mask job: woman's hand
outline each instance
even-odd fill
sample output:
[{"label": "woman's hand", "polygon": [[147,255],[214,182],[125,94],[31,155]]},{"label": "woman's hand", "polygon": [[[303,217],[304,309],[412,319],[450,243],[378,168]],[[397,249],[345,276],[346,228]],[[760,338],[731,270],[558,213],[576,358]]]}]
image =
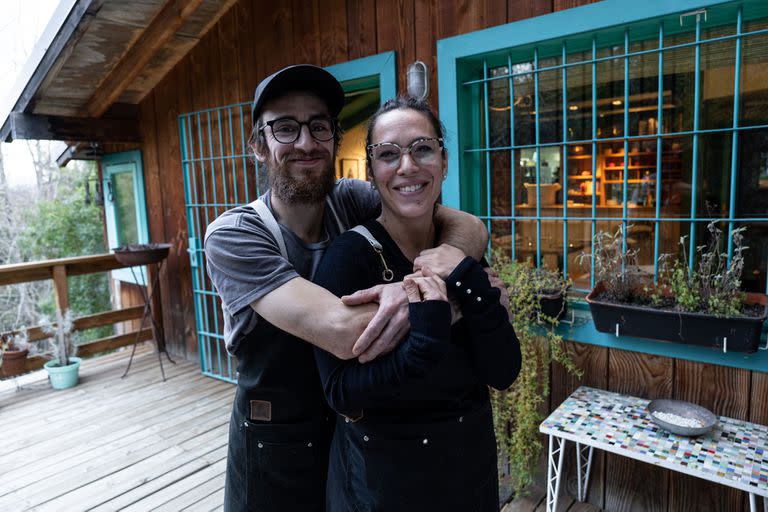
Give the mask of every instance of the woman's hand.
[{"label": "woman's hand", "polygon": [[419,302],[427,300],[438,300],[447,301],[447,292],[445,282],[438,276],[431,271],[429,267],[422,267],[420,271],[409,275],[404,278],[403,283],[409,302]]},{"label": "woman's hand", "polygon": [[414,260],[414,271],[418,271],[427,266],[443,279],[447,278],[456,267],[466,256],[462,250],[447,244],[441,244],[440,246],[422,251],[418,257]]}]

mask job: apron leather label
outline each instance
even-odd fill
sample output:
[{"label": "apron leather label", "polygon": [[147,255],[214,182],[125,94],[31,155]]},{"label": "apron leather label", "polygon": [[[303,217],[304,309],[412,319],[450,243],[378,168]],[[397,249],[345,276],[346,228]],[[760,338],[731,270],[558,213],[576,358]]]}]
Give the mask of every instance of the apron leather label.
[{"label": "apron leather label", "polygon": [[268,421],[272,421],[272,406],[271,402],[267,401],[257,400],[250,400],[250,420]]}]

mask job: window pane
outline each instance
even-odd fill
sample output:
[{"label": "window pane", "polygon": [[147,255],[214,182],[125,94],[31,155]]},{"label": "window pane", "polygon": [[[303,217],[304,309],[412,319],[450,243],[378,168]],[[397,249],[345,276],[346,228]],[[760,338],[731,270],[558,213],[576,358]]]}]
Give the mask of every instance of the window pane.
[{"label": "window pane", "polygon": [[510,151],[499,151],[493,151],[490,153],[491,165],[491,215],[495,217],[500,216],[511,216],[511,176]]},{"label": "window pane", "polygon": [[[658,68],[659,56],[658,52],[631,57],[629,63],[629,75],[630,79],[629,90],[629,134],[633,136],[655,134],[658,127],[658,92],[659,88],[658,79],[659,70]],[[665,109],[672,105],[669,102],[669,94],[665,94]],[[654,41],[648,41],[649,45]]]},{"label": "window pane", "polygon": [[124,245],[138,243],[138,229],[136,217],[136,207],[132,172],[121,172],[112,175],[112,183],[115,207],[115,211],[118,239],[118,245]]},{"label": "window pane", "polygon": [[745,224],[747,228],[744,234],[743,246],[749,247],[744,252],[745,263],[742,278],[742,287],[744,290],[758,293],[766,293],[768,284],[768,278],[766,274],[768,262],[768,223],[763,222]]},{"label": "window pane", "polygon": [[608,61],[598,62],[597,67],[597,138],[603,138],[615,137],[624,135],[624,58],[619,58]]},{"label": "window pane", "polygon": [[741,94],[739,120],[740,126],[751,126],[768,124],[768,35],[764,34],[756,36],[743,38],[741,74],[740,92]]},{"label": "window pane", "polygon": [[730,180],[732,133],[727,132],[700,135],[698,144],[699,152],[697,194],[697,213],[699,217],[719,217],[728,215]]},{"label": "window pane", "polygon": [[[488,91],[489,99],[488,103],[489,113],[490,138],[489,139],[490,147],[510,146],[510,113],[509,78],[501,78],[503,79],[492,80],[488,82]],[[490,76],[493,77],[508,75],[508,67],[504,66],[502,67],[494,68],[490,70]]]},{"label": "window pane", "polygon": [[[574,144],[567,146],[567,164],[568,170],[567,185],[567,196],[569,216],[578,217],[586,217],[591,216],[591,210],[593,191],[599,187],[593,186],[592,175],[592,144]],[[601,182],[597,176],[596,183]]]},{"label": "window pane", "polygon": [[567,95],[568,111],[567,115],[568,121],[568,140],[587,140],[592,138],[592,65],[587,64],[567,68]]},{"label": "window pane", "polygon": [[736,215],[740,217],[768,217],[768,130],[746,130],[739,133],[738,153],[739,159],[736,210]]},{"label": "window pane", "polygon": [[513,81],[514,91],[515,139],[515,145],[527,145],[535,143],[535,121],[534,114],[535,110],[534,93],[534,78],[532,73],[525,72],[533,70],[533,63],[520,63],[513,65],[513,74],[521,73],[526,73],[518,76],[515,76]]},{"label": "window pane", "polygon": [[525,148],[516,151],[516,170],[515,174],[516,202],[516,212],[518,216],[536,216],[536,165],[537,153],[535,149],[531,148]]},{"label": "window pane", "polygon": [[694,66],[695,54],[693,46],[663,51],[664,59],[664,76],[663,83],[665,98],[669,95],[672,107],[668,113],[665,109],[663,121],[663,132],[668,133],[675,133],[683,131],[689,131],[693,129],[694,108]]},{"label": "window pane", "polygon": [[591,252],[591,222],[585,221],[576,221],[568,220],[568,275],[573,281],[575,289],[590,289],[590,274],[591,268],[589,263],[581,261],[579,257],[582,252]]},{"label": "window pane", "polygon": [[[562,69],[543,71],[539,73],[539,137],[540,143],[558,142],[562,140]],[[542,59],[539,63],[540,69],[560,65],[560,58]]]},{"label": "window pane", "polygon": [[683,137],[667,137],[662,140],[661,193],[661,217],[690,217],[692,153],[692,135]]},{"label": "window pane", "polygon": [[700,129],[726,128],[733,125],[733,91],[735,68],[734,64],[735,54],[735,41],[731,40],[701,45],[701,94],[700,117]]}]

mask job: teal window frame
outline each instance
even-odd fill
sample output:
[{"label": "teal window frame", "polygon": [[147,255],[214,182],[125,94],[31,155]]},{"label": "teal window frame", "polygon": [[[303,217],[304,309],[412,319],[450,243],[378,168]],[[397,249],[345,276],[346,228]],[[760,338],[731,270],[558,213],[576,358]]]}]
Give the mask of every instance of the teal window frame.
[{"label": "teal window frame", "polygon": [[[475,186],[484,179],[477,172],[485,173],[485,183],[490,183],[490,149],[512,150],[514,163],[514,140],[509,148],[490,148],[488,141],[488,116],[472,105],[481,104],[481,95],[465,86],[476,84],[484,86],[484,107],[488,110],[488,82],[500,77],[489,78],[489,65],[509,65],[509,81],[512,76],[512,55],[518,48],[533,48],[533,69],[524,73],[534,75],[536,84],[540,70],[537,65],[538,47],[558,44],[565,56],[565,39],[578,42],[578,46],[592,49],[593,78],[596,61],[594,33],[608,29],[624,32],[625,53],[618,58],[629,59],[628,25],[687,14],[712,7],[726,7],[732,11],[736,34],[722,38],[736,40],[735,102],[733,127],[707,131],[733,132],[734,142],[739,131],[738,116],[740,53],[742,34],[742,5],[760,5],[756,0],[738,2],[717,0],[675,0],[647,3],[630,0],[608,0],[601,2],[441,40],[437,44],[438,80],[441,119],[446,126],[449,169],[458,170],[449,173],[443,187],[443,202],[451,207],[482,211],[477,205],[486,204],[484,219],[490,228],[491,219],[489,186]],[[561,325],[560,330],[566,339],[602,346],[759,371],[768,370],[768,352],[764,347],[755,354],[723,353],[708,348],[604,334],[596,331],[585,301],[577,300],[571,303],[575,311],[574,323]],[[730,211],[728,217],[716,219],[727,221],[730,234],[736,222],[767,222],[768,218],[756,217],[735,218],[735,192],[737,157],[735,143],[731,161]],[[540,201],[536,201],[538,215],[526,218],[536,221],[537,245],[536,261],[540,262],[541,220],[562,220],[567,240],[567,205],[562,217],[541,217]],[[600,219],[621,221],[625,227],[628,220],[648,220],[658,225],[660,218],[658,199],[655,218],[635,219],[627,215],[626,187],[627,173],[624,173],[624,200],[622,218],[613,219],[605,217]],[[688,22],[696,24],[696,40],[688,45],[696,49],[696,73],[698,77],[701,23],[695,15]],[[695,248],[694,223],[707,220],[696,218],[696,194],[692,192],[691,223],[690,247]],[[539,144],[537,128],[535,150],[547,145],[561,145],[570,142],[563,133],[563,141],[551,144]],[[696,142],[701,132],[694,120],[693,155],[697,157]],[[591,216],[577,219],[592,221],[593,235],[596,216],[594,198]],[[593,137],[585,142],[595,144],[613,139],[596,138],[593,127]],[[624,105],[627,105],[627,69],[625,65]],[[512,214],[502,218],[516,220],[513,191]],[[641,137],[630,136],[624,129],[625,156],[627,140]],[[694,160],[693,191],[697,185],[696,164]],[[485,122],[485,141],[481,137],[479,126]],[[564,60],[557,68],[565,70],[571,65]],[[658,229],[656,229],[655,253],[658,257]],[[661,27],[656,36],[663,42],[664,31]],[[563,94],[563,112],[567,107],[567,100]],[[750,126],[749,129],[761,129],[767,126]],[[479,71],[483,72],[483,79],[476,79]],[[695,104],[696,117],[699,109],[697,100]],[[537,159],[537,193],[539,172]],[[729,256],[733,250],[729,239]],[[594,285],[594,272],[590,274]]]},{"label": "teal window frame", "polygon": [[[149,243],[148,219],[141,152],[139,150],[129,151],[104,155],[102,159],[103,188],[105,199],[104,204],[108,243],[111,253],[119,244],[119,229],[114,202],[110,200],[110,190],[115,190],[112,185],[114,176],[123,173],[131,173],[134,192],[138,243]],[[141,285],[147,285],[146,268],[144,266],[137,268],[120,268],[112,271],[112,277],[121,281]]]},{"label": "teal window frame", "polygon": [[396,55],[394,51],[390,51],[329,66],[324,68],[343,84],[345,92],[349,92],[372,85],[377,81],[380,89],[381,105],[387,100],[396,96],[397,92],[396,67]]}]

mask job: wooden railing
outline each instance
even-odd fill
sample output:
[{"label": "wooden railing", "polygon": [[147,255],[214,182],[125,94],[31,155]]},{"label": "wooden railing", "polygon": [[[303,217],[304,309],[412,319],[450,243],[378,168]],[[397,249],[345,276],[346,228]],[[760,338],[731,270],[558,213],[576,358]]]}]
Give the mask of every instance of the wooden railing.
[{"label": "wooden railing", "polygon": [[[67,279],[70,276],[104,272],[127,267],[116,259],[113,254],[102,254],[6,265],[0,265],[0,286],[50,279],[53,279],[57,310],[63,312],[69,309],[69,295]],[[73,331],[76,332],[142,318],[144,306],[140,305],[114,310],[106,311],[73,319]],[[79,345],[78,356],[87,356],[132,344],[136,341],[144,341],[154,338],[150,321],[146,321],[147,327],[140,330],[102,338]],[[27,329],[29,341],[34,343],[52,337],[39,326],[34,326]],[[31,371],[41,368],[47,360],[40,355],[27,357],[26,370]],[[0,333],[4,337],[14,334],[16,330]],[[152,312],[157,316],[157,310]]]}]

